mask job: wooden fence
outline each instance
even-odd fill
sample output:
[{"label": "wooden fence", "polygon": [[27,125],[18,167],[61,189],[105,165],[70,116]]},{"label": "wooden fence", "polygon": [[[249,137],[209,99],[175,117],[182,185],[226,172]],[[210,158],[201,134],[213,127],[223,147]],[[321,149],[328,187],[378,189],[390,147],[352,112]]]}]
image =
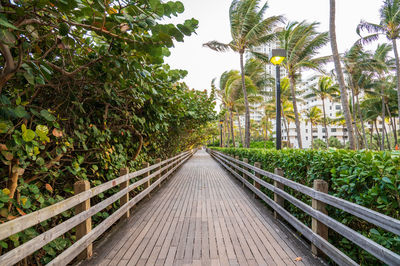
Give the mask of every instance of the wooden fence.
[{"label": "wooden fence", "polygon": [[[129,217],[129,213],[130,209],[153,190],[156,186],[160,186],[163,180],[172,174],[176,169],[193,155],[194,150],[182,153],[172,158],[154,164],[138,171],[130,173],[127,168],[121,169],[121,176],[115,179],[92,188],[91,189],[89,181],[79,181],[74,185],[75,195],[67,199],[37,211],[20,217],[0,225],[0,240],[7,238],[14,234],[36,225],[61,213],[75,207],[75,216],[59,224],[54,227],[12,250],[6,253],[0,257],[0,265],[12,265],[20,261],[70,230],[76,227],[76,241],[68,248],[49,263],[49,265],[66,265],[79,255],[83,258],[91,256],[92,250],[92,242],[96,239],[116,222],[120,219]],[[112,204],[120,199],[120,208],[99,224],[92,231],[91,217]],[[89,199],[119,185],[120,191],[105,199],[91,207]],[[129,200],[129,192],[141,186],[143,190],[133,198]],[[141,176],[144,178],[131,184],[129,180]]]},{"label": "wooden fence", "polygon": [[[276,169],[275,174],[262,170],[259,163],[255,163],[255,166],[248,164],[246,158],[242,161],[231,157],[219,152],[208,149],[206,150],[224,167],[236,177],[256,195],[273,209],[276,217],[281,217],[285,220],[312,243],[312,251],[316,255],[320,250],[328,256],[339,265],[359,265],[338,249],[328,242],[328,228],[335,231],[388,265],[400,265],[400,255],[380,245],[368,238],[328,216],[325,209],[326,204],[330,205],[360,218],[397,235],[400,235],[400,220],[390,217],[353,203],[327,194],[327,183],[322,180],[315,180],[313,189],[282,177],[281,171]],[[311,229],[296,218],[283,207],[284,200],[286,200],[312,217],[312,227]],[[288,187],[312,198],[312,206],[307,204],[284,191],[284,186]],[[263,187],[274,193],[274,199],[270,198],[259,189]],[[274,181],[274,185],[267,182],[262,179],[264,177]]]}]

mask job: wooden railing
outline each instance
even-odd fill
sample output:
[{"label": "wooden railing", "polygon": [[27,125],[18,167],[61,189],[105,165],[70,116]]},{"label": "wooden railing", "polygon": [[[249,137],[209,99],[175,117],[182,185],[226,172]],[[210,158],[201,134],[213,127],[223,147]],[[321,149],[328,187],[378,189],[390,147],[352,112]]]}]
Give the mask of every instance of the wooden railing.
[{"label": "wooden railing", "polygon": [[[0,225],[0,240],[7,238],[14,234],[36,225],[74,207],[76,215],[12,250],[6,253],[0,257],[0,265],[12,265],[20,261],[70,230],[76,227],[76,237],[77,241],[68,248],[49,263],[49,265],[66,265],[79,255],[83,257],[91,257],[92,242],[95,240],[111,226],[121,218],[129,217],[129,210],[176,170],[182,164],[192,156],[194,152],[194,150],[182,153],[174,157],[157,163],[135,172],[129,173],[127,168],[121,169],[121,176],[104,184],[91,188],[89,181],[79,181],[74,185],[76,195],[67,199],[35,212],[20,217]],[[112,204],[120,199],[120,208],[91,230],[91,217]],[[89,199],[119,185],[120,191],[105,199],[91,207]],[[141,186],[143,190],[131,199],[129,199],[129,192]],[[130,184],[130,179],[143,176],[140,180]]]},{"label": "wooden railing", "polygon": [[[400,265],[400,255],[380,245],[327,215],[325,208],[326,204],[330,205],[360,218],[397,235],[400,235],[400,220],[390,217],[353,203],[327,194],[327,183],[322,180],[315,180],[314,185],[314,189],[300,184],[285,178],[281,176],[279,169],[276,169],[275,174],[259,169],[260,164],[255,162],[255,167],[247,163],[231,157],[219,152],[208,149],[206,150],[225,168],[236,177],[256,195],[273,209],[275,213],[275,217],[281,217],[294,227],[300,233],[312,243],[312,247],[313,253],[317,255],[317,250],[323,252],[339,265],[359,265],[338,249],[328,242],[328,227],[335,231],[388,265]],[[311,229],[296,218],[282,206],[285,199],[286,200],[312,217],[312,227]],[[284,186],[311,197],[313,202],[311,206],[296,198],[284,191]],[[263,187],[274,193],[274,199],[270,198],[259,189]],[[261,178],[266,177],[274,181],[274,186]],[[318,191],[320,187],[324,187],[324,192]]]}]

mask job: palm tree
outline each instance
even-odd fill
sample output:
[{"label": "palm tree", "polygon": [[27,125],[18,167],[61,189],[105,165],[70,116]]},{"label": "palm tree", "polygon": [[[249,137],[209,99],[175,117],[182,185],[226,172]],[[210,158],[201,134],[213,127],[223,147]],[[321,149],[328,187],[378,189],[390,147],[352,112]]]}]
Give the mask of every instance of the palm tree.
[{"label": "palm tree", "polygon": [[342,67],[340,62],[340,58],[337,45],[335,20],[336,14],[336,0],[330,0],[330,31],[329,29],[332,51],[332,55],[334,62],[336,74],[338,80],[340,91],[342,108],[344,117],[345,117],[346,125],[348,133],[350,148],[354,150],[355,146],[353,130],[350,112],[348,105],[348,99],[347,88],[345,83],[344,78]]},{"label": "palm tree", "polygon": [[[398,106],[398,110],[400,110],[400,66],[398,50],[397,45],[397,41],[400,37],[400,0],[385,0],[380,10],[380,20],[379,24],[372,23],[364,21],[361,21],[357,28],[358,35],[363,29],[373,34],[365,37],[362,37],[361,42],[366,43],[377,40],[381,34],[385,35],[392,43],[395,57],[396,72],[397,80],[397,90]],[[400,111],[399,114],[400,117]]]},{"label": "palm tree", "polygon": [[308,122],[310,122],[311,132],[310,130],[311,140],[311,149],[313,149],[313,143],[314,145],[313,136],[313,125],[315,125],[316,126],[321,120],[322,111],[317,107],[315,106],[306,111],[304,114],[305,114],[306,120]]},{"label": "palm tree", "polygon": [[296,83],[298,78],[301,74],[301,70],[314,70],[321,71],[322,64],[328,61],[330,57],[322,57],[314,58],[318,54],[318,50],[324,46],[329,42],[329,37],[327,32],[319,33],[317,30],[319,23],[308,23],[304,21],[300,23],[297,22],[289,23],[283,31],[279,35],[280,44],[287,52],[287,57],[283,63],[283,65],[287,71],[291,90],[293,107],[295,115],[295,120],[297,137],[299,148],[302,149],[302,144],[300,124],[300,116],[298,112],[296,97]]},{"label": "palm tree", "polygon": [[232,50],[235,52],[239,53],[240,59],[241,78],[245,110],[245,143],[244,147],[249,148],[250,144],[250,109],[246,90],[244,64],[243,56],[246,51],[251,51],[253,47],[270,42],[275,38],[276,34],[274,30],[280,21],[284,20],[282,16],[274,16],[264,19],[264,14],[268,7],[267,3],[260,7],[260,0],[233,0],[231,4],[229,12],[232,41],[227,44],[221,43],[217,41],[211,41],[203,45],[217,51],[223,51]]},{"label": "palm tree", "polygon": [[312,98],[317,97],[322,101],[323,113],[323,122],[325,130],[326,143],[328,148],[329,148],[329,139],[327,125],[326,113],[325,102],[326,99],[333,100],[333,99],[338,97],[339,95],[339,90],[337,84],[334,84],[330,76],[322,76],[318,78],[318,83],[310,88],[310,93],[305,96],[305,98]]}]

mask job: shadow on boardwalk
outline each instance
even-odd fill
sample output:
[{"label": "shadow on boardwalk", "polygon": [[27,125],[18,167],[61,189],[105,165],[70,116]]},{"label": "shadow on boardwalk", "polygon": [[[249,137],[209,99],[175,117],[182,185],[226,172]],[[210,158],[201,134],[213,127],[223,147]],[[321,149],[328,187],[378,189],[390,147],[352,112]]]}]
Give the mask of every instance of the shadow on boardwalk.
[{"label": "shadow on boardwalk", "polygon": [[[256,203],[249,194],[212,159],[204,150],[200,150],[188,161],[166,185],[153,195],[151,199],[138,207],[128,221],[99,245],[92,259],[83,263],[87,265],[264,265],[321,265],[319,261],[313,257],[305,245],[284,228],[276,223],[270,214],[261,205]],[[302,261],[295,261],[297,257],[302,257]]]}]

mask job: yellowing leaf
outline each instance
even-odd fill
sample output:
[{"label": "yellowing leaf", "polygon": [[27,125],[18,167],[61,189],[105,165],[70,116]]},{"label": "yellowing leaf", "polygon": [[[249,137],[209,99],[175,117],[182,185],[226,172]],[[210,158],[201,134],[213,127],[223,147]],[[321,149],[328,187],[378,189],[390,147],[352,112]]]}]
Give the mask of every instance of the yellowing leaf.
[{"label": "yellowing leaf", "polygon": [[22,205],[25,205],[28,199],[26,197],[22,197],[24,198],[21,198],[21,201]]},{"label": "yellowing leaf", "polygon": [[108,14],[112,15],[110,14],[116,14],[117,12],[117,10],[113,8],[110,8],[107,10]]},{"label": "yellowing leaf", "polygon": [[8,188],[4,188],[2,191],[5,195],[9,195],[10,194],[10,190]]},{"label": "yellowing leaf", "polygon": [[298,257],[294,260],[297,261],[302,261],[302,257]]},{"label": "yellowing leaf", "polygon": [[48,191],[53,192],[53,189],[50,184],[46,184],[45,187]]},{"label": "yellowing leaf", "polygon": [[4,151],[8,150],[7,146],[4,144],[0,144],[0,151],[4,150]]}]

